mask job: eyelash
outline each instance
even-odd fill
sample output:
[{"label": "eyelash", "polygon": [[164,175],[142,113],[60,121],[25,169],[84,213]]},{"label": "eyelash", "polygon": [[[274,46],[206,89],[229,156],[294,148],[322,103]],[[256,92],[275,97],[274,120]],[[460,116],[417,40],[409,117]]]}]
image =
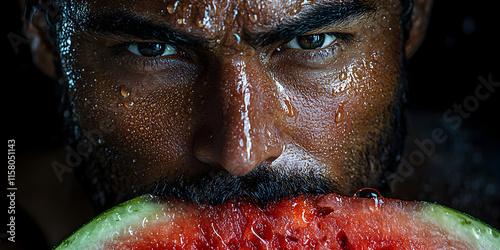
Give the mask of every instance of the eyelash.
[{"label": "eyelash", "polygon": [[342,48],[349,44],[352,40],[353,36],[352,34],[344,33],[323,33],[326,35],[332,35],[336,37],[339,41],[335,41],[331,44],[323,48],[311,50],[284,49],[283,46],[289,43],[292,39],[282,44],[277,50],[279,52],[286,50],[292,50],[288,53],[293,53],[293,55],[304,57],[307,60],[318,60],[325,59],[329,57],[334,53],[335,53],[338,47]]},{"label": "eyelash", "polygon": [[169,56],[149,57],[139,56],[132,53],[127,50],[129,46],[138,42],[126,42],[115,46],[114,51],[117,56],[117,60],[119,64],[124,64],[147,71],[156,71],[164,69],[169,62],[174,59],[179,59],[181,58],[186,59],[190,57],[182,50],[176,47],[177,51],[176,55]]},{"label": "eyelash", "polygon": [[[113,46],[116,53],[119,64],[126,64],[133,67],[148,71],[155,71],[163,69],[173,59],[189,59],[189,55],[184,51],[176,46],[177,54],[172,56],[154,57],[144,57],[136,55],[128,51],[127,48],[132,44],[137,42],[126,42]],[[323,48],[311,50],[286,49],[282,47],[292,40],[287,41],[277,48],[276,50],[279,54],[287,51],[290,55],[298,57],[302,60],[313,62],[316,62],[328,59],[336,52],[338,47],[341,48],[352,41],[352,35],[345,33],[323,33],[326,35],[333,35],[340,41],[335,41],[331,44]]]}]

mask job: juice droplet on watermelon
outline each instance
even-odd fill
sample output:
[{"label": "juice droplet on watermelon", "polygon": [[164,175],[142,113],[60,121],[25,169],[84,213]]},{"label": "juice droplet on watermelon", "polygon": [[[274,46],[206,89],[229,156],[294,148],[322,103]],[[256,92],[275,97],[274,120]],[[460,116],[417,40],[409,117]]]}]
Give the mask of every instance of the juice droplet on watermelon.
[{"label": "juice droplet on watermelon", "polygon": [[383,198],[383,197],[376,189],[370,188],[362,188],[356,192],[354,196],[355,196],[363,198]]}]

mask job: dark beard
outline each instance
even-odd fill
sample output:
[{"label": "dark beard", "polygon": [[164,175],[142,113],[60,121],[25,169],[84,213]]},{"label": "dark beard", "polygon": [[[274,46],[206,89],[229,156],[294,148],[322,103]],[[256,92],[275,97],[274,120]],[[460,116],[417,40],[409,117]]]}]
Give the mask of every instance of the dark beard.
[{"label": "dark beard", "polygon": [[260,165],[245,176],[236,176],[226,171],[212,172],[214,171],[207,172],[201,175],[194,176],[178,175],[178,177],[173,179],[163,179],[156,182],[150,189],[144,191],[163,197],[171,197],[189,200],[199,203],[215,205],[223,203],[231,199],[239,198],[263,205],[269,202],[292,197],[302,193],[319,193],[324,194],[337,192],[338,183],[312,171],[312,169],[309,173],[285,174],[277,169],[265,167]]}]

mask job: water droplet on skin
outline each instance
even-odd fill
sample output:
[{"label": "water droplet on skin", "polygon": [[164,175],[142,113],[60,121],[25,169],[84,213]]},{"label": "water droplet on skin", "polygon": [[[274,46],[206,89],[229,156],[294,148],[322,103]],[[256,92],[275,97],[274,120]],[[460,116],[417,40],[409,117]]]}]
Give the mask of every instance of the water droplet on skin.
[{"label": "water droplet on skin", "polygon": [[251,14],[247,14],[249,15],[249,19],[252,23],[256,23],[258,20],[258,16],[259,15],[255,14],[249,13]]},{"label": "water droplet on skin", "polygon": [[199,28],[203,28],[204,26],[203,20],[202,19],[198,19],[196,23]]},{"label": "water droplet on skin", "polygon": [[239,14],[238,10],[234,9],[233,12],[232,20],[235,20],[237,15]]},{"label": "water droplet on skin", "polygon": [[216,4],[212,3],[211,3],[208,5],[209,11],[210,16],[214,17],[217,13],[217,8]]},{"label": "water droplet on skin", "polygon": [[130,109],[134,104],[134,102],[132,101],[128,102],[123,102],[124,106],[128,109]]},{"label": "water droplet on skin", "polygon": [[347,78],[347,73],[345,71],[341,71],[339,75],[339,79],[342,81],[346,80]]},{"label": "water droplet on skin", "polygon": [[341,121],[343,117],[343,103],[340,103],[336,111],[335,118],[335,122],[337,123]]},{"label": "water droplet on skin", "polygon": [[239,45],[241,40],[240,36],[237,34],[233,33],[233,35],[236,37],[237,41],[238,46]]},{"label": "water droplet on skin", "polygon": [[290,101],[289,98],[285,98],[284,103],[286,107],[287,111],[286,109],[287,115],[289,117],[295,117],[296,113],[294,107],[292,106]]},{"label": "water droplet on skin", "polygon": [[167,10],[169,14],[173,14],[175,11],[179,2],[177,1],[173,4],[169,4],[169,7],[168,5]]},{"label": "water droplet on skin", "polygon": [[383,198],[383,197],[376,189],[370,188],[363,188],[359,190],[355,193],[355,196],[363,198]]},{"label": "water droplet on skin", "polygon": [[121,95],[126,98],[127,97],[129,97],[130,93],[129,91],[122,87],[120,91]]}]

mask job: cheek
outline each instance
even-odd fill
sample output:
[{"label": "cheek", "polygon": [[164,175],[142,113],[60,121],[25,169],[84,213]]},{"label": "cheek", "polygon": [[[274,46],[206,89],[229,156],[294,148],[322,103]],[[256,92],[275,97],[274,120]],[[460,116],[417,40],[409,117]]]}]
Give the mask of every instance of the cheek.
[{"label": "cheek", "polygon": [[341,68],[322,78],[321,83],[309,85],[315,87],[301,90],[296,89],[292,101],[292,105],[297,112],[296,116],[289,120],[287,130],[293,143],[299,144],[303,148],[307,149],[308,153],[330,166],[342,166],[347,160],[356,163],[356,153],[365,150],[366,146],[378,139],[372,137],[377,137],[383,129],[389,126],[391,115],[391,108],[395,101],[398,86],[399,66],[397,57],[391,58],[381,57],[380,52],[374,50],[368,57],[356,60],[347,66]]},{"label": "cheek", "polygon": [[136,166],[148,166],[148,168],[137,168],[138,171],[151,175],[155,173],[151,168],[161,164],[163,169],[171,169],[183,165],[179,162],[189,153],[192,142],[192,126],[196,103],[200,103],[200,97],[195,95],[191,82],[196,77],[195,73],[185,70],[191,78],[173,77],[165,77],[172,74],[161,72],[157,74],[140,74],[111,67],[96,67],[91,60],[78,56],[78,64],[74,68],[85,69],[75,79],[71,95],[78,124],[86,131],[103,129],[101,124],[105,123],[113,130],[107,129],[103,135],[104,141],[100,146],[109,158],[113,156],[115,165],[120,165],[125,175],[127,172],[124,167],[132,169]]}]

